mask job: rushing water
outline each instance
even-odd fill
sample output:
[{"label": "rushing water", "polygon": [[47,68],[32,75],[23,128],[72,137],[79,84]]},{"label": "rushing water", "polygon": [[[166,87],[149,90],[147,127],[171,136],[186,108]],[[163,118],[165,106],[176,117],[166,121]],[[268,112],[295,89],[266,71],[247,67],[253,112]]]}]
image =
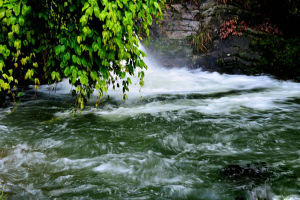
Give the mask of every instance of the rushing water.
[{"label": "rushing water", "polygon": [[43,86],[36,95],[37,99],[32,99],[34,91],[28,91],[16,111],[11,113],[9,108],[0,110],[0,185],[6,184],[5,194],[8,199],[201,199],[205,200],[222,199],[300,199],[300,83],[279,81],[266,76],[255,77],[202,72],[201,70],[191,71],[184,69],[164,69],[152,60],[148,58],[149,69],[146,74],[144,87],[140,89],[137,85],[133,85],[127,103],[122,102],[120,91],[111,92],[103,99],[99,108],[93,108],[93,102],[80,114],[73,116],[71,108],[70,86],[64,82],[57,85],[56,92],[48,92],[51,87]]}]

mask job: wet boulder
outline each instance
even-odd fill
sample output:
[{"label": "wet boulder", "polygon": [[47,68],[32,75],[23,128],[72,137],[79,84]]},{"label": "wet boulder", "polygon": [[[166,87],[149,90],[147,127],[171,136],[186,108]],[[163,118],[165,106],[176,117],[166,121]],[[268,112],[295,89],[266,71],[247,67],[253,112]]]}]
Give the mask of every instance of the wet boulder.
[{"label": "wet boulder", "polygon": [[246,179],[257,180],[265,180],[269,178],[272,174],[272,173],[269,167],[267,167],[266,163],[262,162],[263,163],[258,163],[242,165],[232,164],[225,167],[221,170],[221,174],[224,176],[234,180]]}]

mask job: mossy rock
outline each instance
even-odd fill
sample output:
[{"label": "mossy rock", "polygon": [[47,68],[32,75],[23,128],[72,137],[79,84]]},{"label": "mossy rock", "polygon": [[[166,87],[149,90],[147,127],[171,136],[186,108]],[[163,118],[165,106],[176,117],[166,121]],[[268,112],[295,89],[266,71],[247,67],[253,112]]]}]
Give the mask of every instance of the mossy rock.
[{"label": "mossy rock", "polygon": [[284,38],[280,36],[270,35],[261,38],[255,42],[251,43],[251,49],[262,52],[262,57],[258,60],[258,64],[265,72],[276,76],[279,78],[288,79],[292,79],[300,81],[300,38]]}]

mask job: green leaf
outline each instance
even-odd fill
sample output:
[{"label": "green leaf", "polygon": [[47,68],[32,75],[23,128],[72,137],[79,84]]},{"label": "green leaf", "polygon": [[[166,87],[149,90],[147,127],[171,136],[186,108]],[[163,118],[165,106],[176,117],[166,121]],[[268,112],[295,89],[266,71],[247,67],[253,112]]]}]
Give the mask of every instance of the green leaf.
[{"label": "green leaf", "polygon": [[70,72],[70,68],[68,66],[66,69],[65,67],[64,74],[65,76],[69,76]]},{"label": "green leaf", "polygon": [[31,10],[31,7],[23,4],[22,11],[22,15],[24,15],[24,16],[28,14]]},{"label": "green leaf", "polygon": [[82,37],[81,36],[77,36],[77,43],[80,44],[82,40]]},{"label": "green leaf", "polygon": [[38,68],[38,64],[39,63],[35,62],[33,63],[33,67]]},{"label": "green leaf", "polygon": [[21,3],[17,4],[13,7],[13,10],[16,16],[18,16],[20,13],[20,4]]},{"label": "green leaf", "polygon": [[25,22],[24,18],[21,16],[18,18],[18,24],[19,22],[20,26],[23,26]]},{"label": "green leaf", "polygon": [[88,86],[88,78],[85,74],[81,74],[80,77],[80,82],[83,86],[84,85]]},{"label": "green leaf", "polygon": [[0,19],[2,19],[5,15],[5,10],[6,9],[2,8],[0,10]]},{"label": "green leaf", "polygon": [[123,100],[125,101],[128,100],[128,97],[125,93],[123,96]]},{"label": "green leaf", "polygon": [[132,82],[130,78],[128,76],[127,81],[129,84],[132,84]]},{"label": "green leaf", "polygon": [[68,53],[64,54],[64,61],[66,61],[70,60],[71,57],[69,52],[66,52]]},{"label": "green leaf", "polygon": [[63,46],[60,46],[60,52],[63,53],[64,53],[66,49],[65,45],[61,45]]},{"label": "green leaf", "polygon": [[31,79],[33,77],[34,73],[35,72],[31,69],[30,69],[26,72],[25,77],[25,81],[27,79]]},{"label": "green leaf", "polygon": [[23,96],[23,92],[18,92],[17,95],[18,97],[22,97]]},{"label": "green leaf", "polygon": [[98,77],[98,75],[96,71],[92,71],[90,74],[91,77],[94,82]]},{"label": "green leaf", "polygon": [[12,32],[13,32],[17,34],[19,34],[20,30],[19,24],[16,24],[12,26]]},{"label": "green leaf", "polygon": [[87,16],[92,16],[93,14],[93,8],[91,7],[87,9],[85,13]]},{"label": "green leaf", "polygon": [[3,73],[4,63],[4,62],[0,60],[0,72]]},{"label": "green leaf", "polygon": [[99,46],[97,42],[93,42],[92,47],[94,52],[97,52],[99,50]]},{"label": "green leaf", "polygon": [[91,5],[87,2],[85,2],[83,7],[82,10],[83,11],[84,11]]},{"label": "green leaf", "polygon": [[125,72],[121,72],[120,74],[120,78],[123,79],[125,78],[126,74]]},{"label": "green leaf", "polygon": [[70,12],[74,12],[76,8],[74,4],[72,4],[69,8]]},{"label": "green leaf", "polygon": [[77,56],[76,55],[72,55],[72,59],[73,63],[77,63]]},{"label": "green leaf", "polygon": [[56,76],[56,72],[54,70],[51,74],[52,81],[53,80],[55,80]]},{"label": "green leaf", "polygon": [[144,81],[142,79],[139,83],[142,88],[144,85]]},{"label": "green leaf", "polygon": [[73,78],[77,78],[78,74],[77,68],[74,68],[72,71],[72,76]]},{"label": "green leaf", "polygon": [[20,49],[21,49],[21,41],[19,40],[15,40],[14,42],[14,46],[17,50]]},{"label": "green leaf", "polygon": [[94,7],[94,14],[97,18],[99,16],[100,12],[99,7]]},{"label": "green leaf", "polygon": [[82,26],[85,26],[86,25],[88,21],[88,17],[85,15],[84,15],[80,18],[80,22]]},{"label": "green leaf", "polygon": [[58,55],[60,54],[60,50],[61,50],[60,46],[56,46],[55,49],[55,54]]}]

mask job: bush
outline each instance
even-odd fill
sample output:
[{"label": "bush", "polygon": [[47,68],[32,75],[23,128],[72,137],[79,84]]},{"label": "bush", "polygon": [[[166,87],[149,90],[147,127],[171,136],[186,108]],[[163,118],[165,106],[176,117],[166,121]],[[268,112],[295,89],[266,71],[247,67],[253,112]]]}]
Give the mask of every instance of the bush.
[{"label": "bush", "polygon": [[52,83],[60,81],[64,78],[68,78],[70,82],[75,88],[74,93],[77,97],[77,106],[83,108],[84,104],[95,89],[98,93],[100,98],[107,90],[109,84],[118,86],[117,80],[121,79],[125,98],[131,81],[126,75],[135,75],[135,69],[140,68],[138,75],[142,86],[144,74],[142,70],[147,68],[142,59],[144,53],[138,48],[139,44],[138,36],[143,29],[149,35],[148,26],[152,24],[153,18],[162,18],[161,7],[165,0],[157,1],[138,0],[134,1],[124,0],[69,0],[65,1],[55,0],[0,0],[0,92],[13,95],[16,88],[22,85],[34,84],[37,90],[39,83]]}]

